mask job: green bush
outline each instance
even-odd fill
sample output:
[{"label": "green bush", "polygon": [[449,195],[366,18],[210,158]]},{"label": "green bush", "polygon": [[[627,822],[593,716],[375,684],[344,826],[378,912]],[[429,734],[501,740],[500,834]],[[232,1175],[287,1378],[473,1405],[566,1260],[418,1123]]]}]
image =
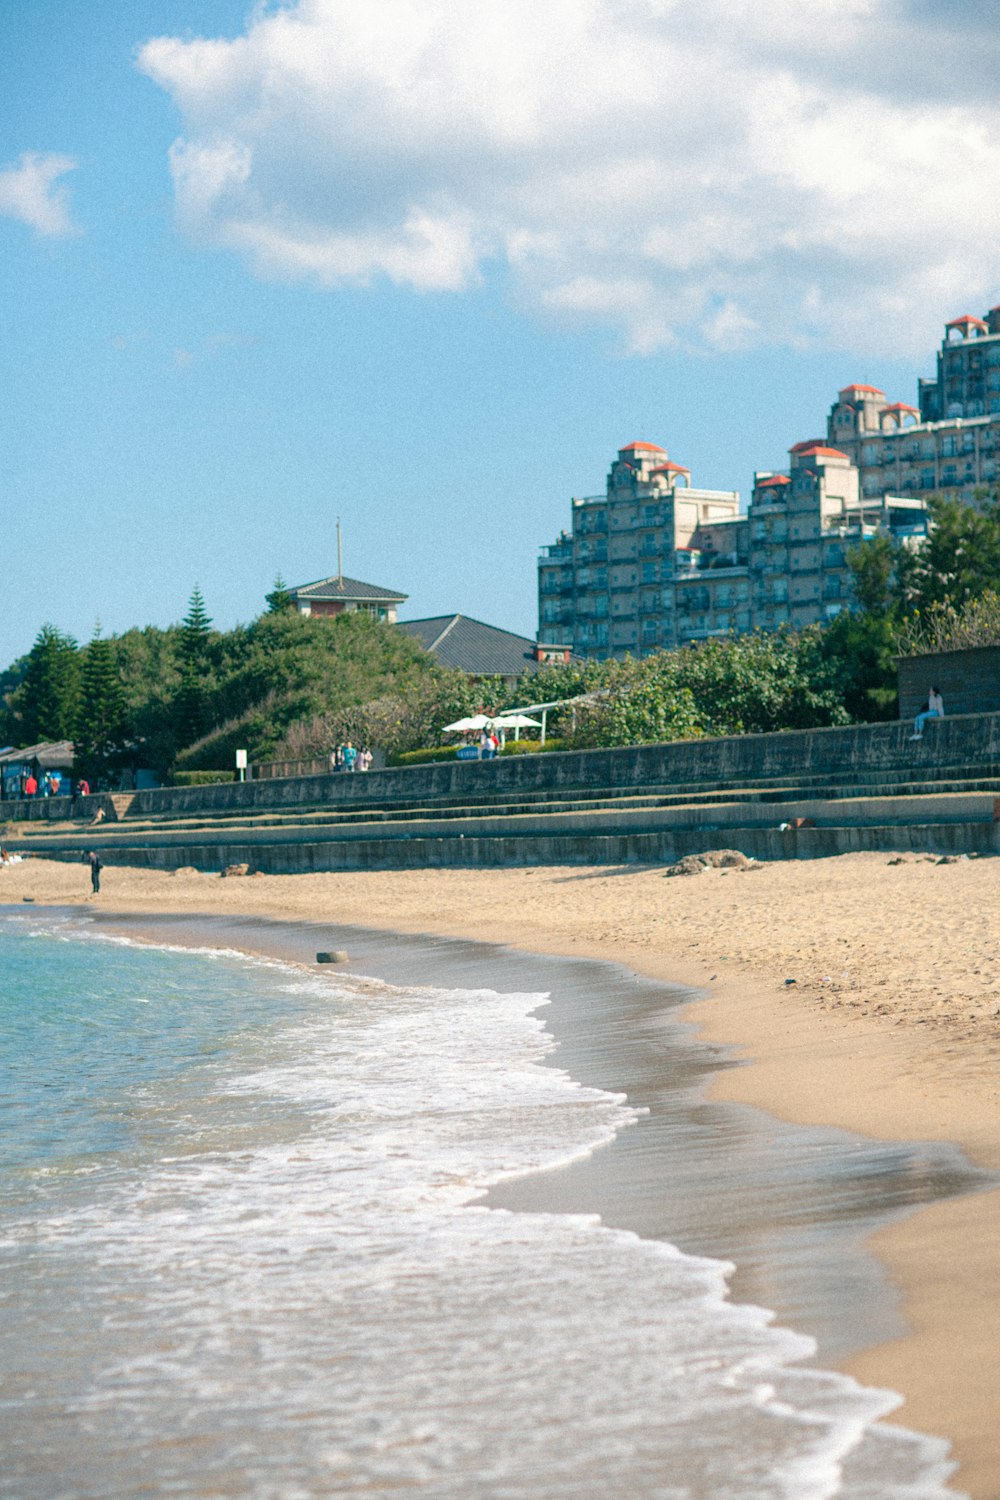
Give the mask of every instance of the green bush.
[{"label": "green bush", "polygon": [[230,770],[175,770],[170,777],[170,784],[178,787],[219,784],[231,782],[235,779],[235,772]]},{"label": "green bush", "polygon": [[558,750],[564,748],[564,740],[554,737],[548,737],[544,745],[537,739],[508,740],[500,754],[507,756],[541,753]]},{"label": "green bush", "polygon": [[437,747],[403,752],[388,756],[386,763],[389,767],[411,766],[429,763],[453,760],[456,754],[457,746],[441,746]]}]

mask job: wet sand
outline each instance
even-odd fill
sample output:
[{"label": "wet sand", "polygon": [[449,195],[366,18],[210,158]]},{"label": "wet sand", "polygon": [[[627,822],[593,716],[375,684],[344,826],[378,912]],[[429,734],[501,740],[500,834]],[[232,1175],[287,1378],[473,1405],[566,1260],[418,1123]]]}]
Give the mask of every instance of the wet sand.
[{"label": "wet sand", "polygon": [[[107,869],[100,907],[115,911],[208,913],[378,927],[507,943],[534,952],[612,960],[653,979],[705,988],[710,994],[684,1011],[703,1038],[751,1061],[714,1074],[712,1098],[758,1106],[787,1121],[851,1131],[885,1143],[955,1142],[978,1167],[1000,1171],[997,1065],[1000,1058],[1000,932],[992,916],[999,865],[991,859],[950,864],[869,854],[666,881],[660,868],[387,872],[222,880],[208,875]],[[902,1296],[902,1319],[867,1319],[877,1345],[857,1353],[855,1332],[844,1338],[842,1366],[867,1382],[900,1390],[907,1402],[892,1420],[951,1438],[962,1466],[956,1484],[979,1500],[1000,1497],[1000,1442],[995,1431],[1000,1360],[1000,1192],[943,1200],[876,1231],[872,1244]],[[85,868],[33,860],[0,872],[0,900],[93,904],[86,896]],[[759,1266],[774,1264],[773,1215],[765,1212],[771,1183],[750,1190],[718,1217],[761,1239]],[[568,1207],[589,1193],[610,1223],[627,1210],[613,1201],[622,1173],[602,1170],[605,1181],[560,1183]],[[922,1145],[903,1161],[902,1179],[946,1177],[956,1163],[932,1160]],[[794,1314],[794,1292],[757,1292],[749,1259],[734,1292]],[[634,1212],[644,1193],[619,1191]],[[647,1196],[642,1211],[649,1219],[663,1218]],[[842,1284],[828,1298],[843,1302],[849,1294]],[[830,1266],[845,1254],[830,1241]]]}]

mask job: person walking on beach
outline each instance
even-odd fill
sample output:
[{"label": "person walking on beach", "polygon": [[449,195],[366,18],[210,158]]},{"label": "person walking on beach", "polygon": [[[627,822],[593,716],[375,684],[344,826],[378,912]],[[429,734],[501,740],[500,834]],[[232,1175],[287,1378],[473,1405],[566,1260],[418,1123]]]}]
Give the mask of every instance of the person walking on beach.
[{"label": "person walking on beach", "polygon": [[91,850],[87,857],[90,868],[91,881],[93,894],[98,894],[100,891],[100,874],[102,867],[102,863],[97,852]]},{"label": "person walking on beach", "polygon": [[911,740],[918,740],[922,738],[924,725],[930,719],[944,717],[944,707],[942,697],[937,686],[932,686],[929,691],[928,698],[925,708],[916,716],[914,730]]}]

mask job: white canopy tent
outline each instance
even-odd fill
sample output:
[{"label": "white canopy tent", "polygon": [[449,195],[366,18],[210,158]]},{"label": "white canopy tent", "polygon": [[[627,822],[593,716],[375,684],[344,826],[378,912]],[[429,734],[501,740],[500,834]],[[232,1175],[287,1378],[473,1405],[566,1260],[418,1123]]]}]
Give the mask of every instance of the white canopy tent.
[{"label": "white canopy tent", "polygon": [[493,721],[483,714],[479,714],[461,719],[443,728],[442,733],[457,732],[469,732],[477,730],[481,730]]}]

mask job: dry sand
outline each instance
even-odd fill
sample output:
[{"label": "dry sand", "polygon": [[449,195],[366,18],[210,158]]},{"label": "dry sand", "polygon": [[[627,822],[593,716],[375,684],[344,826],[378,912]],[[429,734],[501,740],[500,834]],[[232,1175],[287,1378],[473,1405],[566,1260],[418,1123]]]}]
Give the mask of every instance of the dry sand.
[{"label": "dry sand", "polygon": [[[612,959],[655,978],[701,986],[710,994],[687,1012],[707,1038],[737,1045],[752,1065],[720,1074],[715,1094],[759,1105],[788,1120],[846,1127],[880,1139],[946,1139],[962,1145],[973,1162],[1000,1172],[1000,925],[994,913],[1000,862],[988,859],[940,863],[928,857],[861,854],[668,879],[650,867],[376,872],[222,879],[207,874],[107,868],[99,903],[107,911],[213,913],[349,924],[497,941],[532,951]],[[848,1368],[862,1380],[902,1391],[906,1404],[892,1420],[949,1437],[962,1466],[956,1484],[979,1500],[1000,1500],[1000,1190],[924,1208],[878,1235],[875,1247],[903,1289],[910,1335],[857,1356]],[[33,859],[0,870],[0,902],[90,903],[87,867]]]}]

